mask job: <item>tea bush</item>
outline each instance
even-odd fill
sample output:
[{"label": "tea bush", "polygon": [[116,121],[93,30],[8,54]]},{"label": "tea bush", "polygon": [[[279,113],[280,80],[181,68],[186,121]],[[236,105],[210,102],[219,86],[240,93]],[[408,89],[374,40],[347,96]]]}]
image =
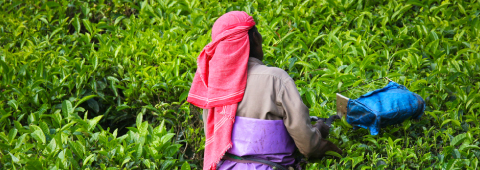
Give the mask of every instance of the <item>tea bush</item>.
[{"label": "tea bush", "polygon": [[[204,139],[200,110],[185,102],[196,68],[196,56],[210,40],[210,29],[216,19],[227,11],[242,10],[254,16],[258,28],[264,39],[265,64],[285,69],[295,81],[305,103],[310,107],[311,115],[326,117],[335,113],[335,93],[377,78],[388,77],[422,96],[428,105],[420,121],[409,120],[400,125],[385,127],[378,136],[372,136],[364,129],[355,130],[344,120],[335,123],[329,139],[345,151],[341,159],[308,160],[307,169],[453,169],[457,168],[478,169],[480,125],[479,121],[480,99],[480,38],[479,1],[443,1],[425,0],[374,1],[330,0],[315,1],[285,0],[230,1],[166,0],[68,0],[38,1],[0,0],[0,142],[0,169],[7,169],[180,169],[201,168]],[[387,83],[377,82],[367,88],[350,90],[343,95],[353,98]]]}]

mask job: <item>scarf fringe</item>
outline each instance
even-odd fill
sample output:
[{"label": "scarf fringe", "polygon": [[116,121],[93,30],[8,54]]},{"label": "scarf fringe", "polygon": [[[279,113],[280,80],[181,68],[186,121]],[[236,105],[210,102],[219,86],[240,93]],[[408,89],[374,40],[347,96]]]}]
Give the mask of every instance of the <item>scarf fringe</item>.
[{"label": "scarf fringe", "polygon": [[218,167],[215,166],[221,161],[221,160],[228,150],[233,147],[232,143],[230,142],[227,146],[226,148],[221,155],[221,158],[217,160],[215,161],[214,162],[208,169],[216,170]]}]

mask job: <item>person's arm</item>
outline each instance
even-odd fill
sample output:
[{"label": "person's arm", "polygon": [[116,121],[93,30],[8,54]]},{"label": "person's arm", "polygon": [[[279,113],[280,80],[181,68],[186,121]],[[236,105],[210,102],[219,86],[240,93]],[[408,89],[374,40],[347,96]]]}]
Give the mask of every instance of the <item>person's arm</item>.
[{"label": "person's arm", "polygon": [[[324,139],[328,134],[323,135],[323,138],[321,132],[318,128],[311,125],[308,107],[304,104],[293,80],[290,78],[283,80],[283,86],[280,90],[277,97],[277,104],[281,104],[284,109],[284,123],[286,128],[290,135],[293,139],[297,147],[301,153],[305,156],[309,158],[320,158],[324,156],[326,151],[335,151],[342,154],[342,151],[335,145],[331,142]],[[325,130],[320,125],[325,124],[322,122],[317,122],[317,126],[323,131]]]}]

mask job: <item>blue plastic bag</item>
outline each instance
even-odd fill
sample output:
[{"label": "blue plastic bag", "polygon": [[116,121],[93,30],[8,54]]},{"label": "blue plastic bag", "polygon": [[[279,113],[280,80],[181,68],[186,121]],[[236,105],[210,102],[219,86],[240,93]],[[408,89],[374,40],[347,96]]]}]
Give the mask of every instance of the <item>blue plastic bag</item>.
[{"label": "blue plastic bag", "polygon": [[369,92],[367,94],[363,95],[357,99],[350,99],[348,102],[346,119],[349,124],[370,130],[370,135],[377,135],[381,127],[385,127],[388,125],[398,124],[411,117],[414,118],[419,119],[423,113],[425,108],[425,101],[418,94],[411,92],[404,86],[391,81],[384,88]]}]

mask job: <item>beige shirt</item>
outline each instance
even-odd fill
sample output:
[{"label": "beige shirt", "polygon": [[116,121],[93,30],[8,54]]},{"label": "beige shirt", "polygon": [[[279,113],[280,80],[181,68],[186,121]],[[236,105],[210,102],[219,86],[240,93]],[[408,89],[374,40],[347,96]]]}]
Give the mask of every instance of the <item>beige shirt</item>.
[{"label": "beige shirt", "polygon": [[[326,146],[325,141],[321,139],[321,134],[318,129],[312,126],[309,115],[309,110],[302,100],[293,79],[282,69],[274,67],[267,67],[258,59],[250,57],[248,63],[248,70],[247,83],[243,99],[238,105],[236,116],[260,119],[269,120],[283,120],[286,128],[301,153],[307,157],[316,157],[322,148]],[[207,120],[208,109],[204,109],[203,116],[203,120]]]}]

